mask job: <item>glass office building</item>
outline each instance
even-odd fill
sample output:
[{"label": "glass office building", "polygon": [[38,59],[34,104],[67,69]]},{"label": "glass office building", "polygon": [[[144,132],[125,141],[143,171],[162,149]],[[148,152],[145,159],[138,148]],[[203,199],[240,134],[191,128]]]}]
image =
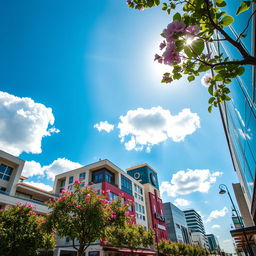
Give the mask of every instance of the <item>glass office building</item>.
[{"label": "glass office building", "polygon": [[209,248],[210,251],[220,251],[220,248],[218,240],[214,234],[207,234],[206,236],[208,240]]},{"label": "glass office building", "polygon": [[[231,90],[231,95],[232,100],[220,106],[220,110],[223,123],[235,171],[237,172],[243,196],[253,220],[256,221],[255,182],[256,160],[256,110],[255,99],[256,95],[255,84],[255,67],[249,66],[245,66],[245,71],[243,75],[233,80],[229,87]],[[241,1],[226,0],[227,5],[222,9],[235,18],[235,22],[225,30],[234,38],[238,38],[238,36],[244,29],[250,16],[255,9],[255,5],[251,9],[237,16],[235,13]],[[255,56],[255,14],[245,32],[246,36],[247,37],[240,39],[245,49],[251,54]],[[211,46],[213,51],[217,51],[218,54],[223,53],[233,59],[240,59],[242,58],[237,50],[227,42],[223,41]],[[238,203],[241,198],[241,194],[238,199],[236,191],[235,192]],[[240,206],[240,210],[243,216],[243,210]],[[251,219],[251,223],[253,226],[253,222]]]},{"label": "glass office building", "polygon": [[177,242],[190,243],[189,234],[187,225],[185,215],[182,210],[181,210],[171,203],[167,202],[168,203],[164,203],[164,214],[166,221],[168,235],[170,240],[174,242]]}]

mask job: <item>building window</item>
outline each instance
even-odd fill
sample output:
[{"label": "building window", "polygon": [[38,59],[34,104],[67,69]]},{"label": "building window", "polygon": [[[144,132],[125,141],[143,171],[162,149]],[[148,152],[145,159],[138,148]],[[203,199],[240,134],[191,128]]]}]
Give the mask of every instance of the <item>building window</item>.
[{"label": "building window", "polygon": [[109,200],[111,201],[118,200],[118,195],[112,192],[110,192],[109,195]]},{"label": "building window", "polygon": [[5,193],[6,189],[5,187],[4,187],[0,187],[0,191],[4,191]]},{"label": "building window", "polygon": [[79,178],[79,180],[85,180],[86,175],[85,171],[84,173],[80,173]]},{"label": "building window", "polygon": [[72,191],[73,187],[73,185],[69,185],[68,188],[69,191]]},{"label": "building window", "polygon": [[88,251],[88,256],[100,256],[100,252],[98,251],[90,251],[89,253]]},{"label": "building window", "polygon": [[80,187],[84,187],[85,185],[85,183],[83,181],[81,184],[80,182]]},{"label": "building window", "polygon": [[103,169],[93,172],[92,176],[92,180],[94,184],[100,183],[104,181],[110,183],[110,184],[114,184],[115,180],[114,179],[114,174],[106,169],[107,168],[103,168]]},{"label": "building window", "polygon": [[61,188],[65,187],[65,182],[66,180],[65,179],[60,181],[60,186]]},{"label": "building window", "polygon": [[121,189],[125,192],[132,195],[132,184],[131,180],[126,177],[123,175],[121,175]]},{"label": "building window", "polygon": [[73,183],[73,181],[74,177],[72,176],[70,177],[69,178],[69,184]]},{"label": "building window", "polygon": [[10,180],[11,173],[12,175],[13,168],[10,167],[6,165],[2,164],[0,164],[0,179],[2,179],[8,181]]}]

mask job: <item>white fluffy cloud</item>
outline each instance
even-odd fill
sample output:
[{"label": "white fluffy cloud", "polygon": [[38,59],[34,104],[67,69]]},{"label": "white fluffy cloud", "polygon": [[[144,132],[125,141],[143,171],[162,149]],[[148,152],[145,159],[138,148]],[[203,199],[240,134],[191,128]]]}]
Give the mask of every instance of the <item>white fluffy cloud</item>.
[{"label": "white fluffy cloud", "polygon": [[183,170],[176,172],[178,173],[173,174],[170,182],[166,181],[162,182],[160,186],[160,190],[162,194],[166,192],[168,196],[175,197],[178,195],[184,195],[189,194],[193,192],[200,192],[207,193],[209,190],[212,184],[216,182],[217,177],[222,175],[222,172],[212,172],[208,169],[197,169],[193,170],[189,169],[187,171],[183,171]]},{"label": "white fluffy cloud", "polygon": [[188,109],[184,109],[176,115],[172,115],[170,111],[163,108],[159,106],[160,107],[153,107],[150,109],[139,108],[135,110],[129,110],[126,115],[120,117],[120,122],[118,123],[118,127],[120,131],[119,136],[124,143],[126,150],[133,150],[140,151],[145,148],[149,152],[152,146],[160,143],[165,141],[169,138],[175,142],[179,142],[184,140],[186,136],[191,134],[195,132],[200,126],[200,119],[197,113],[193,113]]},{"label": "white fluffy cloud", "polygon": [[25,183],[35,187],[38,188],[48,191],[52,191],[53,188],[50,186],[43,183],[30,181],[31,182],[25,181],[27,182],[23,182]]},{"label": "white fluffy cloud", "polygon": [[178,199],[175,199],[173,203],[178,207],[180,206],[181,207],[187,206],[191,204],[191,202],[185,199],[180,198],[176,198]]},{"label": "white fluffy cloud", "polygon": [[107,133],[111,132],[114,128],[114,125],[109,123],[107,122],[109,121],[102,121],[100,122],[95,124],[94,127],[95,128],[100,132],[102,131],[106,131]]},{"label": "white fluffy cloud", "polygon": [[78,163],[74,162],[71,161],[65,158],[59,158],[55,160],[49,165],[43,166],[41,166],[39,162],[31,161],[27,161],[22,172],[22,175],[26,177],[30,177],[36,175],[45,175],[49,179],[54,180],[55,176],[61,173],[82,167],[82,165]]},{"label": "white fluffy cloud", "polygon": [[44,104],[36,103],[33,99],[26,97],[22,98],[0,91],[0,148],[8,152],[17,156],[23,152],[32,153],[41,153],[41,142],[43,137],[49,136],[53,133],[59,132],[59,130],[53,127],[47,127],[54,124],[55,119],[51,108],[47,108]]},{"label": "white fluffy cloud", "polygon": [[215,224],[210,227],[216,229],[217,228],[221,228],[221,226],[217,224]]},{"label": "white fluffy cloud", "polygon": [[216,210],[212,211],[206,221],[206,223],[210,222],[214,219],[221,218],[219,217],[223,217],[228,213],[228,209],[229,208],[225,207],[224,208],[220,210]]}]

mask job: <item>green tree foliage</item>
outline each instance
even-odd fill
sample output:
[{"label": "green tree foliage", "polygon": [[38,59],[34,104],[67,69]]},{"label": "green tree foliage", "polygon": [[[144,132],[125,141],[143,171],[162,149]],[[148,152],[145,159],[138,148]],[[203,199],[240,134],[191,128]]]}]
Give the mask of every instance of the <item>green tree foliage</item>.
[{"label": "green tree foliage", "polygon": [[[244,65],[256,65],[256,57],[251,55],[244,47],[240,39],[245,37],[250,23],[253,16],[255,16],[256,10],[249,15],[244,28],[235,38],[227,32],[226,27],[230,25],[234,22],[234,18],[221,9],[226,6],[226,2],[222,0],[169,0],[166,2],[162,3],[162,10],[172,17],[172,22],[165,28],[161,34],[163,41],[160,45],[161,54],[155,54],[155,60],[161,63],[171,66],[170,72],[164,73],[162,83],[170,83],[186,75],[188,81],[190,82],[202,73],[208,71],[209,73],[205,80],[207,84],[210,95],[208,112],[212,112],[212,106],[217,107],[219,103],[231,100],[229,96],[230,90],[228,87],[231,82],[231,80],[244,73]],[[160,0],[127,0],[128,7],[140,10],[160,5]],[[211,47],[214,45],[219,50],[219,42],[224,41],[231,47],[235,49],[240,55],[240,59],[232,59],[218,50],[214,52]],[[250,9],[255,0],[241,1],[237,9],[236,16]],[[173,13],[178,5],[182,12]],[[233,4],[239,4],[237,0]]]},{"label": "green tree foliage", "polygon": [[3,211],[0,211],[0,246],[1,256],[11,256],[16,255],[20,256],[33,255],[37,254],[39,249],[43,249],[47,250],[51,249],[55,247],[55,241],[53,233],[49,233],[45,231],[44,226],[45,221],[45,217],[37,215],[33,208],[28,204],[24,205],[20,204],[13,207],[11,207]]},{"label": "green tree foliage", "polygon": [[145,248],[150,246],[154,244],[154,231],[150,230],[145,230],[143,226],[139,225],[131,224],[127,224],[119,228],[118,226],[109,228],[107,234],[107,245],[110,245],[116,247],[128,247],[132,252],[136,252],[137,249],[141,248]]},{"label": "green tree foliage", "polygon": [[208,251],[196,245],[192,245],[183,243],[176,243],[172,242],[169,240],[162,240],[158,245],[158,249],[163,255],[168,256],[184,256],[188,255],[193,256],[204,256],[208,255]]},{"label": "green tree foliage", "polygon": [[79,181],[75,181],[75,188],[74,192],[63,191],[62,196],[55,200],[51,200],[48,204],[49,208],[53,211],[48,216],[48,221],[47,221],[49,230],[55,229],[59,237],[65,237],[69,239],[73,242],[73,246],[77,251],[79,256],[83,255],[88,246],[92,243],[105,238],[107,228],[114,226],[121,227],[128,221],[130,221],[129,213],[128,209],[129,203],[124,204],[123,198],[119,197],[119,199],[111,202],[107,200],[106,196],[102,194],[98,195],[96,191],[91,187],[86,186],[81,189]]}]

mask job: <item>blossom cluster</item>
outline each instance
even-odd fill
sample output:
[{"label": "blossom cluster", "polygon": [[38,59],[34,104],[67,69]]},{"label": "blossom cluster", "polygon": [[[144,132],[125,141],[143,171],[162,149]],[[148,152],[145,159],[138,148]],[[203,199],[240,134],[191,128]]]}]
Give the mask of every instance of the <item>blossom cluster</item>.
[{"label": "blossom cluster", "polygon": [[181,62],[181,56],[177,46],[175,43],[176,39],[178,39],[183,36],[185,36],[188,38],[194,37],[199,31],[199,29],[197,25],[189,26],[187,27],[185,23],[182,21],[174,20],[173,22],[168,25],[166,29],[163,30],[163,34],[162,34],[165,39],[160,45],[160,50],[164,50],[163,54],[161,56],[157,54],[155,56],[155,62],[156,60],[160,63],[163,63],[167,65],[172,65],[177,64]]}]

